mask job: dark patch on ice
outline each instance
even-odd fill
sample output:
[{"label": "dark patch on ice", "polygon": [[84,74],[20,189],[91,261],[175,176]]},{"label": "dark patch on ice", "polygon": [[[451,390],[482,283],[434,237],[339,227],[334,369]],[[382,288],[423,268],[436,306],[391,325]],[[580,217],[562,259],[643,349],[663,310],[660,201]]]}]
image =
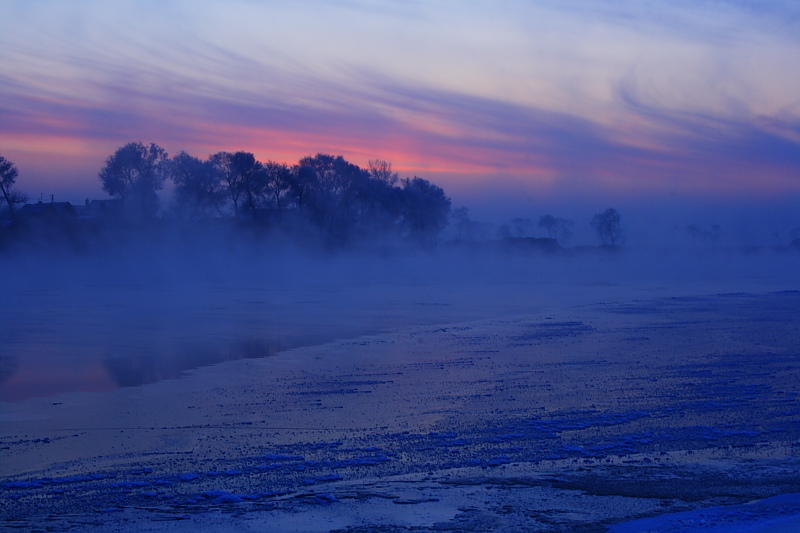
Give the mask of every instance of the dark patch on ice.
[{"label": "dark patch on ice", "polygon": [[516,347],[539,343],[540,342],[565,337],[572,337],[594,331],[594,328],[582,322],[574,321],[567,321],[565,322],[544,322],[531,325],[530,330],[523,334],[519,335],[515,335],[504,337],[508,341],[508,346]]},{"label": "dark patch on ice", "polygon": [[439,498],[435,498],[431,497],[432,498],[419,498],[415,499],[405,498],[398,498],[391,501],[394,503],[400,505],[415,505],[424,503],[428,503],[439,502],[440,500]]}]

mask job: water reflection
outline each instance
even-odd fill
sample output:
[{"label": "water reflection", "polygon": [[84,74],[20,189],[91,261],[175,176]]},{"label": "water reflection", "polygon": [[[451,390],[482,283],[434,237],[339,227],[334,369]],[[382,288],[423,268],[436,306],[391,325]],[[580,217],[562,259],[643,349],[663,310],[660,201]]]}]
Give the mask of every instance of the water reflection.
[{"label": "water reflection", "polygon": [[[159,279],[164,273],[144,264],[107,261],[94,265],[89,258],[35,275],[15,265],[19,280],[0,304],[0,338],[4,338],[3,353],[11,358],[1,368],[0,401],[14,401],[74,392],[100,392],[178,378],[193,369],[237,359],[265,357],[280,351],[411,326],[460,322],[534,310],[542,300],[552,301],[554,291],[561,302],[573,297],[583,301],[585,290],[578,285],[519,283],[519,276],[494,275],[491,269],[481,267],[475,278],[444,268],[431,269],[417,262],[368,264],[348,261],[313,264],[257,263],[257,272],[241,272],[248,263],[240,263],[230,272],[188,273],[185,279]],[[111,272],[120,280],[112,282],[104,279]],[[526,273],[531,268],[527,260],[519,268]],[[168,265],[168,272],[176,272],[175,265]],[[598,298],[606,298],[598,288]],[[537,274],[535,280],[548,278]]]},{"label": "water reflection", "polygon": [[276,340],[255,339],[238,342],[227,346],[210,347],[199,343],[185,348],[173,354],[146,353],[146,354],[122,356],[110,356],[105,358],[104,365],[112,379],[121,387],[129,387],[143,385],[166,379],[174,379],[183,376],[187,371],[227,361],[251,358],[261,358],[273,355],[286,347]]}]

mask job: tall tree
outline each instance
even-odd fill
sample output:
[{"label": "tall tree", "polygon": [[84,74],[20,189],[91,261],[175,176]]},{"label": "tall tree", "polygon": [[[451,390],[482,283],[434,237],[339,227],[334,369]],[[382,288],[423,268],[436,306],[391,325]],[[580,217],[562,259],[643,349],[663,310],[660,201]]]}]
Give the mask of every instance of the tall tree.
[{"label": "tall tree", "polygon": [[313,168],[301,165],[299,162],[291,168],[291,174],[289,177],[289,185],[287,197],[299,209],[304,209],[308,203],[308,197],[316,186],[316,174]]},{"label": "tall tree", "polygon": [[545,215],[540,218],[538,226],[545,229],[548,233],[548,237],[555,239],[562,244],[571,239],[573,232],[574,222],[566,219],[555,217],[551,215]]},{"label": "tall tree", "polygon": [[264,166],[266,191],[271,200],[279,211],[285,207],[286,199],[292,185],[292,170],[285,164],[276,162],[269,160]]},{"label": "tall tree", "polygon": [[18,176],[18,170],[12,162],[0,156],[0,193],[2,193],[3,199],[8,207],[11,218],[15,217],[14,209],[15,205],[26,202],[26,196],[20,193],[15,190],[15,183]]},{"label": "tall tree", "polygon": [[591,225],[595,230],[603,244],[616,245],[620,238],[621,234],[621,217],[618,211],[614,208],[610,208],[601,213],[595,214],[591,221]]},{"label": "tall tree", "polygon": [[267,194],[266,176],[263,164],[257,160],[252,153],[239,151],[234,154],[233,159],[233,164],[240,177],[240,185],[243,197],[243,206],[247,209],[251,216],[257,207],[262,205]]},{"label": "tall tree", "polygon": [[181,218],[200,219],[215,215],[223,215],[222,209],[225,201],[225,192],[222,188],[217,171],[209,160],[203,161],[185,152],[181,152],[171,159],[170,174],[175,186],[173,201],[173,208]]},{"label": "tall tree", "polygon": [[404,216],[404,225],[410,237],[424,244],[435,244],[439,235],[447,224],[451,206],[451,200],[445,195],[443,190],[437,186],[422,178],[415,177],[402,180],[405,211]]},{"label": "tall tree", "polygon": [[344,196],[350,191],[355,179],[362,172],[359,167],[346,161],[341,155],[337,156],[320,153],[314,156],[308,156],[301,159],[299,165],[313,171],[315,178],[315,196],[321,196],[331,198]]},{"label": "tall tree", "polygon": [[148,146],[139,141],[126,144],[109,157],[99,174],[103,190],[112,196],[121,199],[128,213],[135,216],[153,217],[158,213],[159,202],[157,192],[163,188],[164,181],[168,174],[168,153],[154,142]]},{"label": "tall tree", "polygon": [[[399,187],[394,186],[396,174],[377,176],[371,171],[362,172],[355,181],[354,186],[355,198],[354,207],[357,215],[358,229],[364,236],[370,235],[374,238],[383,235],[396,232],[403,214],[402,191]],[[386,165],[391,169],[390,163]]]},{"label": "tall tree", "polygon": [[217,169],[221,181],[231,202],[235,217],[241,219],[243,209],[247,209],[251,213],[262,203],[266,189],[263,165],[257,161],[252,153],[240,151],[235,153],[227,152],[218,152],[210,157],[211,164]]},{"label": "tall tree", "polygon": [[318,226],[329,241],[345,242],[349,237],[357,217],[356,204],[358,183],[364,172],[359,167],[346,161],[343,157],[320,153],[314,156],[307,156],[300,160],[299,165],[301,175],[305,176],[307,181],[313,184],[306,206],[313,222]]}]

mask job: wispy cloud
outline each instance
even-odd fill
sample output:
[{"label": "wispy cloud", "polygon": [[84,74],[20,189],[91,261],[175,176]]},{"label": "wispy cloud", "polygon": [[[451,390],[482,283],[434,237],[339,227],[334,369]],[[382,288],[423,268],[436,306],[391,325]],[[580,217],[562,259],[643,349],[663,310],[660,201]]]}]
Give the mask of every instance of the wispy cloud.
[{"label": "wispy cloud", "polygon": [[361,163],[376,156],[391,160],[406,173],[446,177],[454,188],[462,181],[513,179],[542,189],[703,192],[800,191],[796,169],[800,160],[800,74],[790,68],[800,33],[800,8],[789,2],[704,1],[694,2],[573,1],[510,2],[501,9],[489,2],[420,3],[355,1],[343,5],[324,2],[133,2],[31,3],[12,0],[0,6],[0,15],[22,21],[0,38],[0,144],[6,156],[42,175],[52,171],[53,154],[79,148],[88,181],[111,150],[132,139],[159,142],[172,151],[184,149],[201,156],[220,149],[247,149],[265,158],[290,161],[318,150],[341,153]]}]

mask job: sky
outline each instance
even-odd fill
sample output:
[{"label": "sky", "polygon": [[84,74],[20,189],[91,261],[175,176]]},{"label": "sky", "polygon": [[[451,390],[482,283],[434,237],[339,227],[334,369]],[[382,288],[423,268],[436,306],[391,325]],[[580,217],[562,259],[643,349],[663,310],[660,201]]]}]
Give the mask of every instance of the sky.
[{"label": "sky", "polygon": [[458,0],[417,1],[227,0],[2,0],[0,43],[0,153],[19,168],[18,188],[33,198],[52,195],[65,200],[104,197],[97,174],[107,157],[128,141],[156,142],[173,155],[183,150],[202,158],[221,150],[250,150],[260,159],[290,163],[317,152],[340,154],[360,166],[375,158],[389,160],[402,176],[419,175],[443,187],[454,203],[479,210],[483,201],[511,214],[574,202],[603,207],[614,201],[627,205],[665,201],[692,203],[758,201],[762,206],[800,198],[800,4],[794,1],[718,0]]}]

